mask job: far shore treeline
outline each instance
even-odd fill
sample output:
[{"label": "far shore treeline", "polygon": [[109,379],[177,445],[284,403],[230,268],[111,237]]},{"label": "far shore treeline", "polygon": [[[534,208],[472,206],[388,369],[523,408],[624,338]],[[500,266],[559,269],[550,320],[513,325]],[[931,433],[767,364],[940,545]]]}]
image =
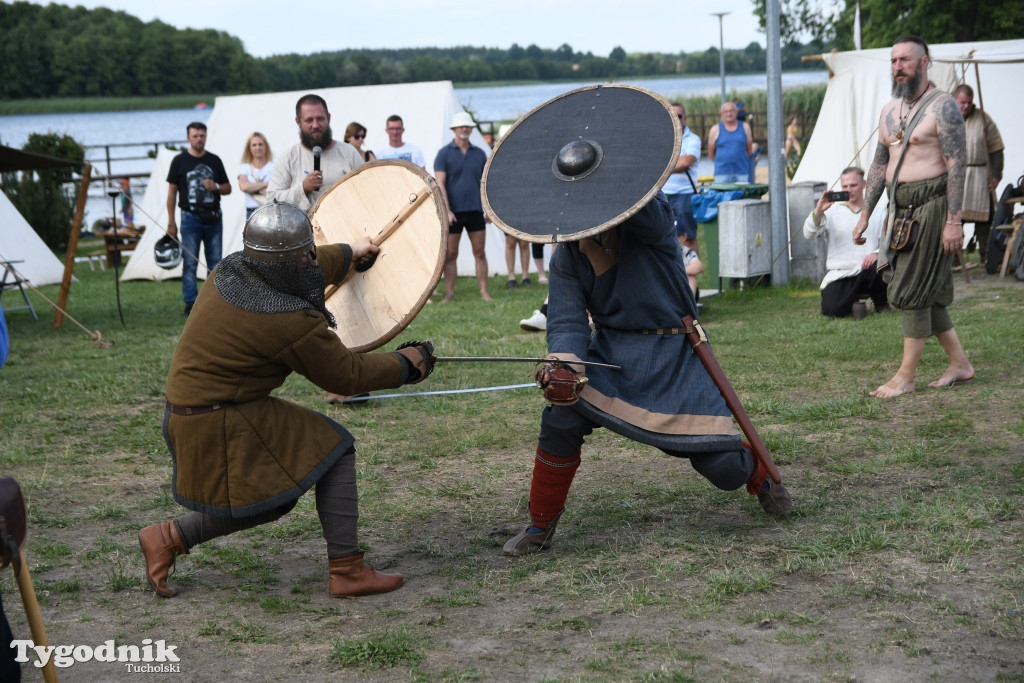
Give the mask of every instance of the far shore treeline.
[{"label": "far shore treeline", "polygon": [[[242,41],[224,31],[179,29],[159,21],[144,22],[126,12],[51,4],[42,6],[25,2],[0,3],[0,100],[99,97],[161,97],[195,93],[235,94],[439,80],[468,83],[577,79],[622,79],[645,76],[719,73],[719,51],[714,46],[702,51],[673,53],[627,53],[619,46],[606,56],[577,52],[567,43],[553,49],[513,44],[509,49],[474,47],[340,50],[307,55],[287,54],[258,59],[246,53]],[[753,42],[744,49],[724,51],[728,73],[763,72],[767,68],[764,48]],[[823,68],[820,62],[801,62],[801,56],[825,52],[829,46],[790,44],[782,49],[783,70]]]}]

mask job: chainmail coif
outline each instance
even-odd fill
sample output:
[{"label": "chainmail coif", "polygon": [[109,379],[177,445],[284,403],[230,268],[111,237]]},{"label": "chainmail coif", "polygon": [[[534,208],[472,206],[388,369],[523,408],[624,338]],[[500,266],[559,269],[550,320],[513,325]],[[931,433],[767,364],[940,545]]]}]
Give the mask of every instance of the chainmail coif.
[{"label": "chainmail coif", "polygon": [[325,304],[326,279],[318,262],[313,259],[304,259],[275,262],[262,261],[249,257],[243,252],[235,252],[222,259],[214,273],[214,283],[221,296],[229,303],[243,310],[260,313],[275,313],[295,311],[312,307],[324,315],[331,328],[337,328],[336,320]]}]

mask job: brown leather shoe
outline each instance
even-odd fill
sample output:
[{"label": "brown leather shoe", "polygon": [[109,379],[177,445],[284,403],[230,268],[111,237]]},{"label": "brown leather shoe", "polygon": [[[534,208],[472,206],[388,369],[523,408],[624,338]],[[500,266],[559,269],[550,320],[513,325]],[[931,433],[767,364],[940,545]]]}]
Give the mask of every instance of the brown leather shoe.
[{"label": "brown leather shoe", "polygon": [[156,593],[163,597],[174,597],[177,591],[167,585],[167,578],[177,556],[189,553],[184,544],[176,524],[173,520],[168,522],[147,527],[139,532],[139,541],[146,564],[146,577],[149,583]]},{"label": "brown leather shoe", "polygon": [[376,594],[392,591],[400,587],[404,581],[404,577],[399,574],[387,574],[375,571],[363,562],[363,552],[354,555],[338,558],[329,558],[329,592],[332,597],[351,597]]}]

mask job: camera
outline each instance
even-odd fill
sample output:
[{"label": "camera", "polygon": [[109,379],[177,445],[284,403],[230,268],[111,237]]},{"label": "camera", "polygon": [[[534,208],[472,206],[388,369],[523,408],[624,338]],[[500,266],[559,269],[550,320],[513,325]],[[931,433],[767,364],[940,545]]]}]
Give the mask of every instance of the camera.
[{"label": "camera", "polygon": [[850,193],[846,191],[831,191],[827,193],[827,201],[834,202],[849,201],[850,197]]}]

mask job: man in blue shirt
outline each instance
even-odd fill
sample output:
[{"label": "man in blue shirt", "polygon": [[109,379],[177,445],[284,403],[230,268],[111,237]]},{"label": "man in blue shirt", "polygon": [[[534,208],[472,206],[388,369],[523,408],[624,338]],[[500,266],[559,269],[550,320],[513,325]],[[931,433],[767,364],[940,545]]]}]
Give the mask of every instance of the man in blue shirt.
[{"label": "man in blue shirt", "polygon": [[445,201],[448,211],[449,230],[444,268],[446,294],[444,302],[453,301],[457,262],[461,233],[464,227],[470,240],[475,262],[475,271],[481,298],[486,301],[493,300],[487,290],[488,267],[485,250],[486,224],[488,220],[483,211],[480,188],[481,180],[487,157],[483,150],[471,144],[470,136],[476,124],[467,112],[459,112],[454,115],[450,128],[454,131],[454,139],[438,151],[434,163],[434,175]]},{"label": "man in blue shirt", "polygon": [[679,243],[699,253],[697,245],[697,224],[693,214],[691,199],[696,190],[695,180],[697,164],[700,158],[701,139],[687,127],[687,115],[683,104],[674,102],[672,105],[683,131],[679,157],[671,175],[662,189],[673,210],[677,238]]}]

